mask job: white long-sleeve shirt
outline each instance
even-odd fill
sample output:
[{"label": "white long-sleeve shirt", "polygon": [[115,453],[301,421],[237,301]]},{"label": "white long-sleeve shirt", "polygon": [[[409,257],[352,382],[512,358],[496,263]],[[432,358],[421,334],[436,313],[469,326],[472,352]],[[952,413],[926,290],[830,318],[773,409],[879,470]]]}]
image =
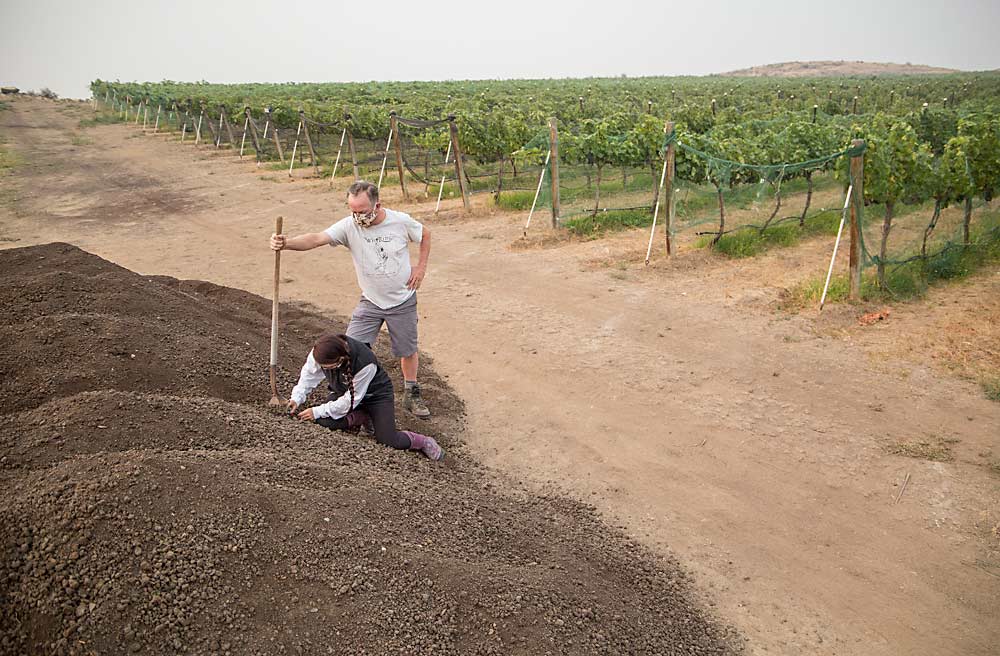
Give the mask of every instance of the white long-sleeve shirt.
[{"label": "white long-sleeve shirt", "polygon": [[[351,404],[351,396],[349,391],[345,392],[341,397],[313,407],[313,415],[314,419],[326,418],[339,419],[345,416],[362,401],[377,371],[376,364],[369,364],[354,373],[353,381],[355,391],[353,408]],[[291,393],[291,398],[299,407],[305,402],[310,392],[326,379],[325,372],[315,359],[311,350],[301,370],[299,379]]]}]

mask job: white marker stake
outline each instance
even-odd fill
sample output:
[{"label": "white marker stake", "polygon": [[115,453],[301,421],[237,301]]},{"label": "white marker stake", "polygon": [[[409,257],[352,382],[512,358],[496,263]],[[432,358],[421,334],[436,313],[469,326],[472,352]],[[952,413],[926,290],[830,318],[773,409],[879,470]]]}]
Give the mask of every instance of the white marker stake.
[{"label": "white marker stake", "polygon": [[524,228],[524,234],[526,237],[527,230],[530,225],[532,217],[542,185],[545,173],[549,164],[551,153],[551,148],[546,156],[542,171],[540,175],[539,182],[536,189],[536,193],[531,207],[527,221]]},{"label": "white marker stake", "polygon": [[154,134],[158,132],[158,126],[162,108],[162,105],[158,105],[157,113],[155,118],[154,133]]},{"label": "white marker stake", "polygon": [[221,148],[221,142],[223,125],[223,121],[224,113],[220,109],[220,117],[219,122],[218,135],[216,141],[216,148]]},{"label": "white marker stake", "polygon": [[[663,193],[658,193],[654,209],[654,217],[645,259],[645,265],[649,265],[652,245],[655,233],[655,229],[658,216],[658,211],[662,194]],[[658,191],[661,192],[664,185],[667,162],[665,157],[664,163],[659,184]]]},{"label": "white marker stake", "polygon": [[824,305],[826,296],[831,278],[835,260],[847,214],[848,209],[853,189],[853,184],[848,187],[841,219],[829,268],[821,298],[819,309],[822,310]]},{"label": "white marker stake", "polygon": [[244,154],[244,150],[246,138],[247,131],[249,124],[249,117],[245,118],[245,123],[241,140],[240,157],[242,159]]},{"label": "white marker stake", "polygon": [[331,176],[331,181],[330,185],[333,186],[333,179],[335,178],[337,170],[341,156],[343,145],[346,134],[346,125],[342,131],[342,135],[341,137],[337,155]]},{"label": "white marker stake", "polygon": [[302,121],[300,120],[299,124],[297,129],[295,142],[294,142],[292,154],[290,160],[290,164],[288,173],[290,178],[292,175],[292,171],[294,164],[297,148],[299,138],[302,128]]},{"label": "white marker stake", "polygon": [[389,136],[387,140],[383,161],[377,186],[377,189],[380,189],[382,179],[383,179],[387,158],[393,134],[392,129],[390,129]]},{"label": "white marker stake", "polygon": [[[446,172],[442,176],[441,182],[439,186],[439,192],[435,209],[434,214],[438,213],[440,207],[446,175]],[[452,143],[449,139],[448,147],[444,164],[447,165],[450,155]]]}]

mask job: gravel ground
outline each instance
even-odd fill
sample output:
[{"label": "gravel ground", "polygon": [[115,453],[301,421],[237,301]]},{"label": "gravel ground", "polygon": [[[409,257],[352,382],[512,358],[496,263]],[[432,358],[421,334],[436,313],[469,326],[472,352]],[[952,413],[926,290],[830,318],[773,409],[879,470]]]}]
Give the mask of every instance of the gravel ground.
[{"label": "gravel ground", "polygon": [[[462,403],[423,358],[424,391],[436,417],[425,422],[397,413],[403,426],[432,434],[450,450],[444,464],[380,446],[368,436],[333,432],[267,412],[269,302],[263,298],[201,282],[140,276],[64,243],[0,251],[5,284],[0,291],[0,482],[0,654],[740,654],[742,639],[716,620],[676,562],[656,557],[599,519],[592,506],[530,490],[472,461],[462,447]],[[326,328],[344,326],[304,307],[283,308],[282,379],[286,392],[313,338]],[[378,353],[398,386],[398,370],[380,343]]]}]

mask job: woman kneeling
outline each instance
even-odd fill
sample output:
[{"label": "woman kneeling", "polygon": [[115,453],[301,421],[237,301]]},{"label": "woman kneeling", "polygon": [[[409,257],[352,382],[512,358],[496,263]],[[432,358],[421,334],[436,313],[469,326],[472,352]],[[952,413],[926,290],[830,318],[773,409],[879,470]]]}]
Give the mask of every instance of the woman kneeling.
[{"label": "woman kneeling", "polygon": [[299,420],[310,420],[330,429],[345,430],[367,425],[373,429],[377,441],[395,449],[420,451],[431,460],[442,460],[446,452],[431,437],[414,432],[396,430],[394,406],[394,393],[391,381],[368,345],[347,336],[328,333],[320,337],[309,354],[288,402],[290,412],[295,413],[315,387],[326,378],[330,391],[327,402],[297,413]]}]

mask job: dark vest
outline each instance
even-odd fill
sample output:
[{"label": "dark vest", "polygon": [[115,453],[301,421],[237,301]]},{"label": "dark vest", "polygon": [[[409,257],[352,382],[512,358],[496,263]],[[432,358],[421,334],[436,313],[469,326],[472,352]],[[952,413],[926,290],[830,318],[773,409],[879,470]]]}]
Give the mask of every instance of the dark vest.
[{"label": "dark vest", "polygon": [[[375,364],[377,373],[371,382],[364,397],[366,401],[374,401],[388,399],[393,400],[393,389],[391,381],[372,351],[367,345],[351,337],[347,337],[350,354],[351,371],[355,374],[370,364]],[[338,398],[349,391],[349,381],[346,377],[346,371],[323,369],[331,395],[331,400]]]}]

